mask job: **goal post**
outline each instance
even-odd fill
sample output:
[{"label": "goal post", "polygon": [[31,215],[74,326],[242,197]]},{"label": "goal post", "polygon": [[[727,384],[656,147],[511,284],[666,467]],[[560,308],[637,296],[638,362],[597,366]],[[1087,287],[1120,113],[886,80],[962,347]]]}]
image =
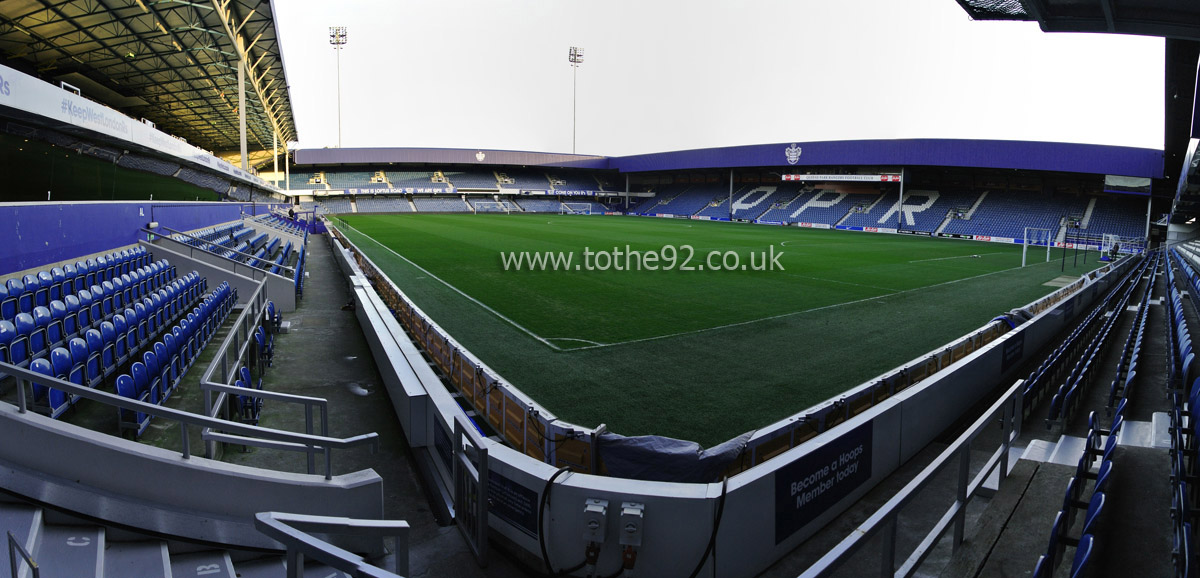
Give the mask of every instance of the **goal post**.
[{"label": "goal post", "polygon": [[592,214],[592,203],[571,203],[563,202],[560,210],[560,214],[567,214],[588,215]]},{"label": "goal post", "polygon": [[1117,256],[1115,253],[1119,248],[1120,238],[1114,234],[1103,234],[1100,245],[1101,261],[1111,261]]},{"label": "goal post", "polygon": [[475,201],[474,204],[475,213],[511,213],[511,209],[506,202],[486,201]]},{"label": "goal post", "polygon": [[1053,244],[1052,233],[1051,229],[1029,227],[1025,227],[1024,232],[1022,252],[1022,268],[1028,264],[1027,258],[1030,245],[1036,247],[1045,246],[1045,262],[1050,262],[1050,249]]}]

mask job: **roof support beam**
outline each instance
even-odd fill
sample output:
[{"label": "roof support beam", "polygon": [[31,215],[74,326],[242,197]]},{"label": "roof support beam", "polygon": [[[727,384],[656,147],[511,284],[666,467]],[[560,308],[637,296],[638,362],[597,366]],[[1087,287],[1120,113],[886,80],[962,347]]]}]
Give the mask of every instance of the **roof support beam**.
[{"label": "roof support beam", "polygon": [[1110,33],[1115,31],[1115,24],[1113,12],[1112,0],[1099,0],[1102,8],[1107,26],[1107,29]]}]

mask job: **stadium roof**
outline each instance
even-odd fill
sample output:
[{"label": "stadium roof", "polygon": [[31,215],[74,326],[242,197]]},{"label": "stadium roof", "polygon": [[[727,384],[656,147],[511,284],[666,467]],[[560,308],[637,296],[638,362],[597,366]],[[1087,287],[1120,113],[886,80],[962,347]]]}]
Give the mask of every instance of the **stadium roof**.
[{"label": "stadium roof", "polygon": [[[868,165],[973,167],[1120,175],[1134,177],[1161,178],[1163,174],[1163,154],[1161,150],[1103,145],[1015,141],[946,139],[887,139],[782,143],[725,147],[613,157],[468,149],[391,148],[385,149],[302,149],[295,152],[297,165],[382,164],[392,163],[531,166],[615,169],[624,172],[636,172],[767,167],[854,166]],[[794,158],[787,153],[794,146]]]},{"label": "stadium roof", "polygon": [[280,143],[297,140],[281,49],[277,38],[272,7],[267,0],[0,0],[0,53],[9,64],[52,81],[64,82],[80,89],[84,95],[132,116],[150,120],[160,129],[211,151],[239,150],[237,63],[242,56],[248,66],[245,80],[248,148],[271,151],[273,127],[280,136]]},{"label": "stadium roof", "polygon": [[1078,32],[1132,34],[1189,40],[1200,40],[1200,2],[1181,0],[956,0],[972,18],[978,20],[1014,20],[1037,21],[1044,32]]}]

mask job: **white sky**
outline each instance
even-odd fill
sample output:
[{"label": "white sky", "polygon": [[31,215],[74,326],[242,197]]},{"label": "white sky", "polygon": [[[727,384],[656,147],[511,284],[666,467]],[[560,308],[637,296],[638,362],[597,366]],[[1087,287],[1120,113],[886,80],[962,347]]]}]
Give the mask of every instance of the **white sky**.
[{"label": "white sky", "polygon": [[572,152],[572,70],[566,59],[570,45],[585,47],[585,62],[578,72],[577,152],[610,156],[730,145],[877,138],[962,138],[1057,141],[1163,148],[1163,39],[1143,37],[1042,33],[1035,23],[972,22],[954,0],[278,0],[274,2],[301,148],[338,146],[337,72],[327,27],[347,25],[349,42],[342,52],[342,147],[437,147]]}]

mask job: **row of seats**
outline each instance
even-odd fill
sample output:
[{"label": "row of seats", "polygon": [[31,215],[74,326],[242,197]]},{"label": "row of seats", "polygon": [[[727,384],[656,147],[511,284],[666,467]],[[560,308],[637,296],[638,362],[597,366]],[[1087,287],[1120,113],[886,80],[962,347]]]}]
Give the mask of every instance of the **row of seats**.
[{"label": "row of seats", "polygon": [[1108,299],[1106,298],[1096,305],[1088,314],[1039,366],[1030,373],[1024,383],[1023,409],[1026,414],[1043,399],[1053,386],[1065,379],[1068,367],[1073,367],[1070,361],[1080,359],[1088,346],[1101,328],[1105,313],[1108,309]]},{"label": "row of seats", "polygon": [[80,291],[78,295],[67,295],[64,301],[51,301],[49,307],[35,306],[33,313],[19,313],[12,322],[0,319],[0,359],[10,364],[26,367],[33,358],[46,355],[50,349],[64,345],[67,340],[83,335],[90,329],[101,329],[103,322],[123,323],[145,318],[149,312],[162,312],[172,316],[181,305],[187,289],[187,283],[174,278],[175,268],[163,260],[141,269],[146,273],[139,275],[139,281],[126,283],[120,277],[114,282],[105,281],[103,285]]},{"label": "row of seats", "polygon": [[[268,301],[264,320],[253,332],[254,343],[251,354],[251,362],[255,368],[253,373],[249,365],[242,365],[236,372],[237,378],[234,385],[240,388],[262,390],[266,369],[272,365],[274,352],[274,336],[279,330],[282,319],[273,302]],[[238,395],[231,397],[236,414],[243,423],[257,425],[263,406],[263,398],[250,395]]]},{"label": "row of seats", "polygon": [[1150,310],[1149,301],[1153,294],[1162,253],[1155,253],[1150,259],[1150,264],[1147,269],[1150,273],[1150,279],[1141,297],[1139,308],[1136,312],[1134,322],[1122,348],[1116,374],[1110,386],[1107,408],[1115,408],[1120,401],[1129,397],[1136,379],[1141,351]]},{"label": "row of seats", "polygon": [[[1073,476],[1068,481],[1060,509],[1051,525],[1047,549],[1038,559],[1032,575],[1036,578],[1048,578],[1065,574],[1057,569],[1068,548],[1074,548],[1070,566],[1065,575],[1073,578],[1085,575],[1094,552],[1099,549],[1097,536],[1103,537],[1102,528],[1103,514],[1109,491],[1108,485],[1114,471],[1116,450],[1125,419],[1131,388],[1121,388],[1115,403],[1108,406],[1112,414],[1106,429],[1094,410],[1088,416],[1088,433]],[[1124,346],[1119,366],[1133,365],[1139,353],[1158,266],[1161,261],[1161,254],[1154,254],[1132,269],[1101,303],[1101,311],[1111,309],[1113,313],[1093,341],[1101,341],[1130,300],[1142,276],[1148,273],[1151,279],[1139,293],[1139,306]],[[1083,374],[1097,347],[1085,348],[1075,369]],[[1119,369],[1116,381],[1120,381],[1123,369]]]},{"label": "row of seats", "polygon": [[1197,512],[1196,477],[1200,472],[1199,413],[1197,408],[1200,403],[1200,378],[1190,382],[1190,368],[1195,359],[1181,293],[1178,289],[1173,269],[1176,264],[1182,273],[1190,294],[1194,296],[1200,288],[1200,281],[1194,267],[1173,247],[1169,252],[1173,260],[1167,264],[1168,348],[1167,363],[1172,402],[1170,410],[1171,426],[1171,443],[1172,523],[1176,577],[1191,578],[1196,575],[1193,528]]},{"label": "row of seats", "polygon": [[152,256],[141,246],[88,259],[26,275],[19,279],[13,277],[0,286],[0,318],[12,321],[18,313],[32,313],[35,306],[48,306],[51,301],[58,300],[98,284],[116,279],[149,264]]},{"label": "row of seats", "polygon": [[[71,338],[64,347],[55,347],[35,355],[29,363],[30,371],[58,378],[89,387],[96,387],[127,363],[136,360],[140,352],[160,336],[170,333],[168,326],[176,323],[185,327],[189,322],[183,313],[198,300],[204,289],[205,281],[196,272],[192,272],[163,289],[157,302],[151,299],[149,309],[138,303],[141,311],[128,308],[84,332],[82,337]],[[36,382],[32,385],[34,410],[56,419],[77,401],[76,397]],[[9,346],[7,362],[20,365],[16,356],[21,355],[21,348]]]},{"label": "row of seats", "polygon": [[[237,291],[230,286],[228,282],[223,282],[200,302],[176,325],[129,367],[128,373],[122,373],[116,379],[115,384],[117,395],[153,404],[162,404],[167,400],[189,368],[194,364],[200,353],[234,309],[238,299]],[[118,408],[118,426],[121,434],[132,432],[135,438],[141,436],[149,425],[152,418],[149,414]]]},{"label": "row of seats", "polygon": [[[1106,430],[1097,428],[1094,414],[1088,418],[1093,427],[1088,434],[1085,447],[1077,463],[1075,474],[1069,479],[1063,499],[1063,504],[1052,525],[1046,552],[1039,557],[1033,572],[1033,578],[1049,578],[1055,575],[1055,569],[1062,559],[1067,547],[1075,547],[1069,574],[1073,578],[1079,577],[1086,571],[1093,552],[1096,548],[1095,538],[1106,500],[1107,485],[1113,470],[1113,456],[1122,425],[1125,404],[1121,403],[1113,417],[1111,427]],[[1078,531],[1072,528],[1079,524]]]},{"label": "row of seats", "polygon": [[1052,397],[1047,418],[1048,423],[1066,421],[1070,419],[1085,391],[1091,384],[1103,360],[1103,352],[1112,330],[1120,317],[1118,313],[1126,308],[1137,285],[1135,281],[1143,275],[1150,263],[1150,259],[1144,259],[1138,266],[1134,267],[1109,292],[1103,303],[1105,309],[1114,313],[1103,318],[1097,335],[1089,341],[1084,351],[1065,380]]}]

